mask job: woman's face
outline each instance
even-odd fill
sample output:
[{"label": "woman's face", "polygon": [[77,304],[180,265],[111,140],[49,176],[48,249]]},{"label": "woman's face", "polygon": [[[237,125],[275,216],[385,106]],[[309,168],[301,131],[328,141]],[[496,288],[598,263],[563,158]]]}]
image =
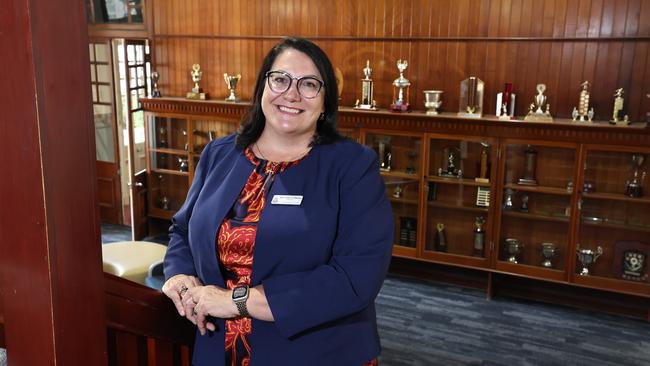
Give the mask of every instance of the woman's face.
[{"label": "woman's face", "polygon": [[[281,71],[293,77],[289,89],[281,93],[273,91],[269,86],[268,77],[265,81],[265,87],[262,97],[261,104],[266,120],[265,130],[270,129],[267,133],[288,136],[301,136],[308,135],[312,136],[315,132],[319,115],[324,112],[324,102],[325,86],[323,86],[317,96],[311,99],[306,98],[299,93],[297,87],[298,82],[296,79],[304,77],[313,77],[319,80],[323,79],[313,61],[305,54],[294,49],[287,49],[278,55],[270,70],[271,71]],[[308,85],[313,87],[313,82],[305,81]]]}]

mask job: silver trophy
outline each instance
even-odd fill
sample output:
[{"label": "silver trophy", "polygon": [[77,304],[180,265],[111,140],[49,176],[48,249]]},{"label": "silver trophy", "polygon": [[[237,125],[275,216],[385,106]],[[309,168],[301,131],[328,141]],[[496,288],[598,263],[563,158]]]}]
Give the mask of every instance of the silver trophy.
[{"label": "silver trophy", "polygon": [[602,247],[598,246],[596,250],[580,248],[580,245],[578,244],[576,251],[578,258],[582,265],[582,268],[579,274],[582,276],[589,276],[590,274],[589,270],[589,266],[596,261],[598,257],[600,257],[603,253]]},{"label": "silver trophy", "polygon": [[161,93],[159,89],[158,90],[159,73],[156,71],[152,71],[151,75],[152,85],[152,90],[151,97],[153,98],[157,98],[161,97]]},{"label": "silver trophy", "polygon": [[522,250],[524,246],[524,245],[516,239],[512,238],[509,238],[505,240],[506,244],[506,248],[509,256],[507,259],[508,262],[516,264],[520,262],[519,261],[518,257]]},{"label": "silver trophy", "polygon": [[408,61],[399,59],[396,64],[399,72],[399,77],[393,81],[394,90],[393,103],[391,104],[389,109],[394,112],[406,112],[410,111],[409,98],[409,91],[410,81],[404,77],[404,73],[408,66]]},{"label": "silver trophy", "polygon": [[426,114],[431,115],[435,115],[439,114],[438,110],[442,104],[442,97],[443,91],[435,90],[424,90],[425,100],[425,108],[427,109]]},{"label": "silver trophy", "polygon": [[554,266],[551,260],[556,256],[557,256],[558,252],[557,246],[554,243],[546,242],[541,244],[541,252],[544,259],[541,263],[542,267],[549,268],[553,268]]},{"label": "silver trophy", "polygon": [[225,101],[230,102],[238,102],[240,99],[236,96],[235,91],[236,87],[238,83],[241,78],[241,74],[234,75],[230,75],[224,72],[223,76],[228,88],[230,92],[229,96],[225,99]]},{"label": "silver trophy", "polygon": [[367,60],[366,68],[363,69],[364,77],[362,80],[362,94],[361,101],[357,100],[354,109],[377,110],[376,102],[373,98],[373,93],[374,89],[373,85],[373,81],[371,77],[372,71],[369,60]]},{"label": "silver trophy", "polygon": [[537,94],[534,98],[534,102],[530,105],[528,114],[525,116],[524,121],[550,122],[554,121],[550,112],[550,104],[547,103],[547,96],[543,94],[546,90],[546,84],[539,84],[536,86]]}]

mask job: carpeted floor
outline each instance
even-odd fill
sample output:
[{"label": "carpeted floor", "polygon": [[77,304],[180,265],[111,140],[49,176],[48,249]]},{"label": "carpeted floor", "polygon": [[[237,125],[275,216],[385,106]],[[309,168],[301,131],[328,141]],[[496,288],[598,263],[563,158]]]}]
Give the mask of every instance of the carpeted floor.
[{"label": "carpeted floor", "polygon": [[[505,365],[509,366],[530,365],[592,365],[597,366],[650,365],[650,324],[643,321],[558,306],[509,299],[502,297],[487,301],[482,291],[435,284],[404,277],[389,275],[376,301],[378,322],[383,349],[380,359],[380,366],[487,365]],[[130,232],[126,227],[102,225],[102,242],[130,240]],[[146,239],[165,243],[166,235]]]}]

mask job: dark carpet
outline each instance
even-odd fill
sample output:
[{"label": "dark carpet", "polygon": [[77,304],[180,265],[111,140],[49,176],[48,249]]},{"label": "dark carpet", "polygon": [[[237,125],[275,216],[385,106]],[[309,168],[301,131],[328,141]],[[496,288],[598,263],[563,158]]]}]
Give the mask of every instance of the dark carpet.
[{"label": "dark carpet", "polygon": [[[483,291],[430,283],[400,276],[389,275],[376,301],[378,324],[383,349],[380,359],[380,366],[487,365],[506,365],[510,366],[529,365],[592,365],[597,366],[650,365],[650,324],[644,321],[558,306],[523,301],[500,297],[487,302]],[[130,240],[130,231],[128,227],[102,224],[102,242]],[[166,234],[145,240],[165,243]]]}]

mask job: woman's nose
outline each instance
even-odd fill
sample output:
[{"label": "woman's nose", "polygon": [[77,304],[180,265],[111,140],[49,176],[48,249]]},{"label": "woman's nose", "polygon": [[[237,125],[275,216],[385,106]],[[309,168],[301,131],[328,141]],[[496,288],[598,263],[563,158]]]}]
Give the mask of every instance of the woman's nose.
[{"label": "woman's nose", "polygon": [[297,82],[293,82],[295,83],[292,83],[287,91],[285,91],[284,96],[287,100],[295,101],[300,100],[301,97],[299,93],[298,88]]}]

